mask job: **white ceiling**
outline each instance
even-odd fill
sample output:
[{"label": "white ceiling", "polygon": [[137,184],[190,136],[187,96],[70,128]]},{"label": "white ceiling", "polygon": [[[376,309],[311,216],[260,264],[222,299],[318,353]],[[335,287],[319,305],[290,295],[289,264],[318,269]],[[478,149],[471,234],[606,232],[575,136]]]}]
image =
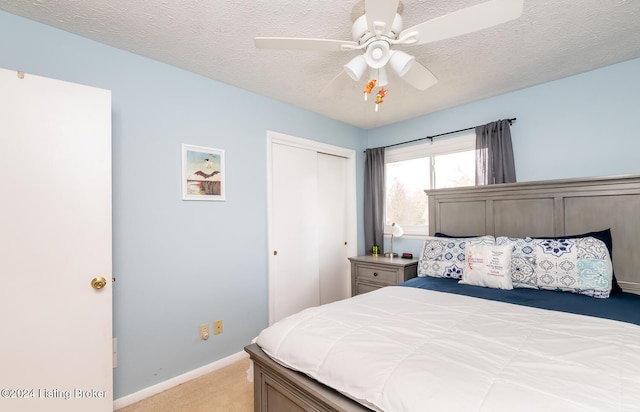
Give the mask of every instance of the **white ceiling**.
[{"label": "white ceiling", "polygon": [[[352,12],[363,9],[361,0],[0,0],[0,9],[147,57],[363,128],[368,129],[416,117],[455,106],[640,57],[640,0],[525,0],[523,14],[519,19],[478,32],[429,44],[395,47],[413,55],[439,79],[438,83],[425,91],[418,91],[390,73],[387,98],[376,113],[372,99],[365,103],[362,92],[365,81],[351,82],[337,95],[321,97],[320,92],[358,51],[304,52],[256,49],[252,39],[257,36],[303,37],[351,40]],[[402,0],[402,14],[405,28],[456,10],[481,3],[486,0]]]}]

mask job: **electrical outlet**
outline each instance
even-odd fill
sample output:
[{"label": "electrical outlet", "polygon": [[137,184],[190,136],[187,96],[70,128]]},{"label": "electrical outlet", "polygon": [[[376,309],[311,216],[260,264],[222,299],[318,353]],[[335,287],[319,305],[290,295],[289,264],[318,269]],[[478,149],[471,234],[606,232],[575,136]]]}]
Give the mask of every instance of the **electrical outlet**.
[{"label": "electrical outlet", "polygon": [[223,332],[223,321],[221,320],[218,320],[214,321],[214,336]]},{"label": "electrical outlet", "polygon": [[209,324],[207,323],[200,325],[200,340],[206,340],[209,338],[210,332]]}]

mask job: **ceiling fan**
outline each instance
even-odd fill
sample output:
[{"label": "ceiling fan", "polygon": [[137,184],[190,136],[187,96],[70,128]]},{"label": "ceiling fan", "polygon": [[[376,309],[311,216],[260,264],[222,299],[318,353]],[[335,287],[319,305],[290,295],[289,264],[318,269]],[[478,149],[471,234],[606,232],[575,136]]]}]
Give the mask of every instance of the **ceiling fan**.
[{"label": "ceiling fan", "polygon": [[395,45],[418,45],[455,37],[501,24],[520,17],[524,0],[491,0],[441,16],[402,30],[403,22],[398,11],[400,0],[364,0],[364,13],[355,19],[352,28],[353,41],[307,38],[271,37],[256,37],[254,40],[256,48],[288,50],[321,51],[345,51],[360,50],[364,53],[353,58],[343,66],[344,70],[323,90],[323,94],[328,94],[342,87],[345,75],[358,82],[369,68],[370,78],[376,80],[375,87],[384,86],[388,83],[386,68],[388,64],[396,74],[409,84],[419,90],[425,90],[437,83],[437,79],[426,67],[415,61],[414,57],[402,51],[391,49]]}]

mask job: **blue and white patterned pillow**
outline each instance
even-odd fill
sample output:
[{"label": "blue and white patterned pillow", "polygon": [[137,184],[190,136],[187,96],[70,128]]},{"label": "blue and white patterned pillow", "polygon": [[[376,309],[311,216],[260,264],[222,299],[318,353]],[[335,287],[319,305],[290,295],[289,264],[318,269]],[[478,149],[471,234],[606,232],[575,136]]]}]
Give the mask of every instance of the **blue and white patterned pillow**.
[{"label": "blue and white patterned pillow", "polygon": [[534,246],[534,239],[530,238],[497,237],[496,241],[496,245],[501,246],[501,245],[510,244],[513,246],[511,258],[511,270],[512,284],[514,288],[530,288],[537,289],[536,256]]},{"label": "blue and white patterned pillow", "polygon": [[613,270],[610,256],[605,243],[593,237],[574,238],[568,239],[557,238],[551,239],[511,238],[499,237],[495,244],[502,244],[511,243],[513,247],[512,251],[511,270],[513,287],[535,288],[549,290],[564,291],[586,295],[598,298],[608,298],[612,287]]},{"label": "blue and white patterned pillow", "polygon": [[418,265],[418,276],[422,277],[427,276],[457,279],[461,279],[466,265],[466,255],[465,248],[467,244],[485,244],[492,245],[496,242],[493,236],[484,236],[472,238],[455,238],[427,237],[424,242]]},{"label": "blue and white patterned pillow", "polygon": [[564,291],[586,295],[599,298],[608,298],[612,287],[613,270],[608,250],[604,242],[592,237],[570,239],[536,239],[535,254],[536,252],[538,287],[542,289]]}]

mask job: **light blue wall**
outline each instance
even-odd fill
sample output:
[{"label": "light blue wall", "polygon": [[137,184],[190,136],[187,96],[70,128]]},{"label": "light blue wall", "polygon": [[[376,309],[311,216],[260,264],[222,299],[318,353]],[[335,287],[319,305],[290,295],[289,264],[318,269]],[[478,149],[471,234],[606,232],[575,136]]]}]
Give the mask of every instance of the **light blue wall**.
[{"label": "light blue wall", "polygon": [[[114,372],[115,395],[116,399],[238,352],[268,324],[267,295],[266,132],[271,130],[353,149],[360,153],[365,149],[366,131],[267,98],[0,11],[0,67],[111,90],[113,115],[113,234],[114,302],[114,336],[118,337],[118,367]],[[182,143],[225,149],[226,154],[226,202],[186,202],[181,200],[180,175]],[[198,324],[224,319],[224,333],[204,342],[198,340]],[[362,187],[362,157],[358,156],[358,188]],[[358,203],[362,209],[362,196],[359,188]]]},{"label": "light blue wall", "polygon": [[[604,68],[450,109],[415,119],[371,130],[368,134],[368,147],[377,147],[482,124],[504,118],[518,118],[511,128],[517,177],[518,181],[531,181],[640,173],[640,129],[636,123],[640,106],[640,58]],[[420,250],[422,240],[400,238],[394,241],[394,251],[412,252],[415,256]]]}]

